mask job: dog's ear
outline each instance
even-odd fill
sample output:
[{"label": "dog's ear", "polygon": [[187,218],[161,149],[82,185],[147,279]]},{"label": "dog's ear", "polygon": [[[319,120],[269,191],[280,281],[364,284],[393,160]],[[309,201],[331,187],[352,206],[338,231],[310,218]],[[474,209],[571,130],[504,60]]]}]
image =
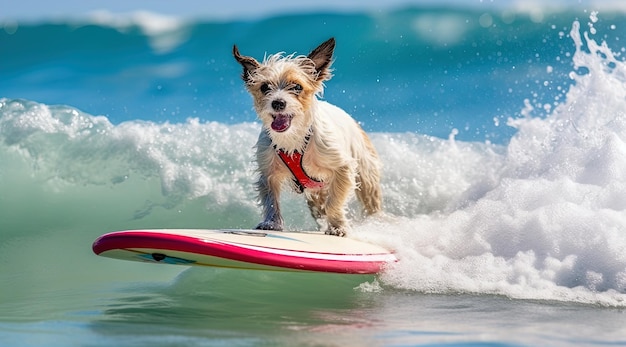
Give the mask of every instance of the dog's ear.
[{"label": "dog's ear", "polygon": [[247,83],[250,79],[250,74],[260,66],[257,60],[251,57],[247,56],[242,56],[239,51],[235,44],[233,47],[233,53],[234,57],[243,67],[242,79]]},{"label": "dog's ear", "polygon": [[332,62],[332,57],[335,47],[335,43],[336,43],[334,38],[331,38],[324,42],[312,51],[307,57],[314,62],[317,74],[316,81],[322,81],[330,79],[331,75],[330,70],[330,66]]}]

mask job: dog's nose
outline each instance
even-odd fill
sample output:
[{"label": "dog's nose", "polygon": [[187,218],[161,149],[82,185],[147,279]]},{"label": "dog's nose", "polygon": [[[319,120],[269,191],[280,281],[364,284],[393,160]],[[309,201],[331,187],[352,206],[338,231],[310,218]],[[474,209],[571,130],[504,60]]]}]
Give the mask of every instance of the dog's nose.
[{"label": "dog's nose", "polygon": [[274,110],[278,112],[284,110],[286,106],[286,102],[282,99],[277,99],[272,101],[271,105]]}]

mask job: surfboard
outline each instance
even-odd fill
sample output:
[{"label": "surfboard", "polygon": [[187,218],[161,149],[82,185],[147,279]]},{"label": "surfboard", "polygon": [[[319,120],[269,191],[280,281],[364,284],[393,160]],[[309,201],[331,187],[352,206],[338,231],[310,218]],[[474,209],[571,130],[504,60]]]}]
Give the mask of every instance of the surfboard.
[{"label": "surfboard", "polygon": [[95,240],[92,247],[94,253],[101,256],[123,260],[147,262],[151,263],[261,270],[319,272],[354,274],[376,274],[383,270],[384,266],[397,260],[393,253],[380,246],[348,238],[326,235],[320,232],[286,232],[234,229],[207,230],[197,229],[163,229],[161,230],[134,230],[118,231],[105,234]]}]

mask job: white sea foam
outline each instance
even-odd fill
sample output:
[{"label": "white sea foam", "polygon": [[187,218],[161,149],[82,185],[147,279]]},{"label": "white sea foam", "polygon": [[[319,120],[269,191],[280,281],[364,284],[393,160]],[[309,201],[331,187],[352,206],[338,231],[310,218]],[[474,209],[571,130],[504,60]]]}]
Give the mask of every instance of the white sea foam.
[{"label": "white sea foam", "polygon": [[[468,165],[467,171],[484,170],[486,179],[471,180],[472,174],[464,175],[470,184],[467,189],[475,193],[458,196],[466,198],[467,207],[449,209],[441,213],[428,213],[381,221],[366,222],[360,228],[359,237],[385,244],[395,249],[400,260],[383,275],[383,283],[394,287],[426,292],[445,293],[465,292],[498,294],[516,298],[570,301],[615,306],[626,306],[626,108],[626,65],[615,57],[605,43],[598,44],[585,33],[583,42],[576,21],[570,34],[576,44],[574,82],[564,100],[545,119],[526,117],[508,122],[519,130],[511,140],[499,164],[495,157],[485,166],[485,157],[473,164],[465,155],[455,155],[448,161],[458,166]],[[452,182],[459,172],[454,165],[444,164],[451,172]],[[414,167],[416,171],[433,169],[422,165]],[[405,173],[404,180],[411,178],[411,173]],[[445,183],[431,180],[427,184]]]}]

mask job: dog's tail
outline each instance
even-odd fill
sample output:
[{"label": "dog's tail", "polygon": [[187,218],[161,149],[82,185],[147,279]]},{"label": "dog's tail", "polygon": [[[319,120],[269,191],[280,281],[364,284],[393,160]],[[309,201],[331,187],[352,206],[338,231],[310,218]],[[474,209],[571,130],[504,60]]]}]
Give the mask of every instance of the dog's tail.
[{"label": "dog's tail", "polygon": [[357,188],[356,193],[358,200],[362,203],[366,215],[372,215],[382,211],[382,195],[380,183],[381,175],[381,164],[376,151],[368,136],[362,131],[364,143],[366,149],[358,159],[359,163],[356,179]]}]

